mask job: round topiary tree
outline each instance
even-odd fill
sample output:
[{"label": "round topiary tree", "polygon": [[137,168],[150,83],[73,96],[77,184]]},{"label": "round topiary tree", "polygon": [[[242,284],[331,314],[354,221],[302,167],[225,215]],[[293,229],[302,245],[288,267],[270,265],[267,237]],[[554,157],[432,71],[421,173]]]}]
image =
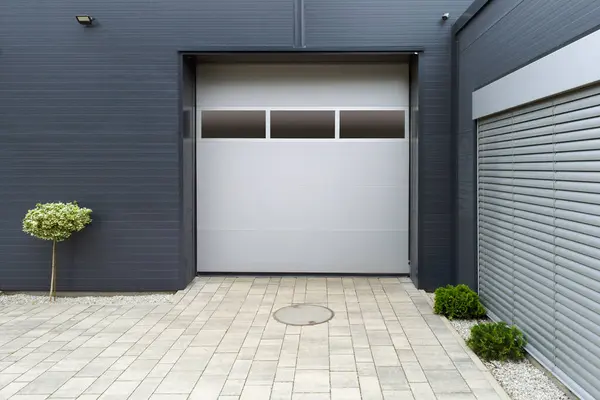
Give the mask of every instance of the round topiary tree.
[{"label": "round topiary tree", "polygon": [[67,203],[58,202],[54,203],[37,204],[35,208],[28,211],[23,221],[23,231],[33,236],[44,240],[48,240],[52,241],[52,267],[51,274],[50,291],[49,295],[51,300],[56,298],[56,244],[66,240],[75,232],[80,231],[91,222],[91,216],[92,210],[87,208],[79,207],[77,202]]}]

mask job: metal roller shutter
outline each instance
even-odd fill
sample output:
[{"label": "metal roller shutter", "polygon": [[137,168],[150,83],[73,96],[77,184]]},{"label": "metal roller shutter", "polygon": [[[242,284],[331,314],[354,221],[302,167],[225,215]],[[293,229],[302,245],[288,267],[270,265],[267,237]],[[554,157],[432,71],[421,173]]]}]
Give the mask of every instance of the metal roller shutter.
[{"label": "metal roller shutter", "polygon": [[529,341],[529,351],[583,399],[600,399],[600,313],[600,85],[595,85],[483,119],[478,121],[478,150],[479,286],[480,294],[492,317],[516,324],[525,332]]}]

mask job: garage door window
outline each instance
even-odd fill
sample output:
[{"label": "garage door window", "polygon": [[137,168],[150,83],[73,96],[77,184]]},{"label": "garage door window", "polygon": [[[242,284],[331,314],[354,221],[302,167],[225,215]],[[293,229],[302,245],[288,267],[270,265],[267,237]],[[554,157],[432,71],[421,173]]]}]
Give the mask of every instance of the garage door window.
[{"label": "garage door window", "polygon": [[335,139],[335,111],[271,111],[270,116],[270,137],[276,139],[283,139],[287,138],[294,139]]},{"label": "garage door window", "polygon": [[340,113],[340,139],[401,139],[405,137],[405,110],[342,110]]},{"label": "garage door window", "polygon": [[350,140],[359,139],[404,139],[407,125],[406,109],[266,109],[244,110],[234,109],[202,110],[201,115],[201,138],[206,139],[346,139]]},{"label": "garage door window", "polygon": [[212,111],[202,111],[201,116],[201,138],[220,139],[254,139],[266,137],[266,115],[265,111],[226,110],[216,110]]}]

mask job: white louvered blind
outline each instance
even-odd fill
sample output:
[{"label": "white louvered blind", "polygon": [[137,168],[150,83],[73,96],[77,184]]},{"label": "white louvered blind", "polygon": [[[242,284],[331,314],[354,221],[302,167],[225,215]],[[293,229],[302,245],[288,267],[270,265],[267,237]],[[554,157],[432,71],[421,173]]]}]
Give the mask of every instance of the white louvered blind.
[{"label": "white louvered blind", "polygon": [[583,399],[600,399],[600,278],[600,85],[595,85],[479,120],[478,125],[478,190],[479,288],[481,297],[493,317],[515,324],[524,331],[529,341],[529,351]]}]

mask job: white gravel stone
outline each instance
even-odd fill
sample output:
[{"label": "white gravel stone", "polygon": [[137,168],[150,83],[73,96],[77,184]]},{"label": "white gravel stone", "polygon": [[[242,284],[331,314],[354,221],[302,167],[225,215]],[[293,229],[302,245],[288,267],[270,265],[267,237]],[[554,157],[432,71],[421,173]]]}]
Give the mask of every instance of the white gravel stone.
[{"label": "white gravel stone", "polygon": [[[150,294],[114,295],[84,296],[69,296],[61,297],[59,292],[54,303],[58,304],[77,305],[81,304],[86,305],[132,305],[172,303],[173,294],[156,293]],[[38,305],[48,303],[49,301],[48,295],[20,293],[10,294],[0,293],[0,306],[19,305]]]},{"label": "white gravel stone", "polygon": [[[483,362],[495,378],[502,386],[513,400],[567,400],[571,398],[549,377],[541,370],[527,359],[519,362]],[[491,321],[487,319],[480,320],[450,320],[451,324],[454,328],[465,341],[469,338],[471,328],[478,323],[487,322]],[[434,293],[428,293],[432,300],[434,300]]]},{"label": "white gravel stone", "polygon": [[529,360],[525,359],[524,361],[518,362],[486,362],[484,363],[488,368],[496,379],[504,388],[513,400],[566,400],[570,398],[542,371],[532,364]]},{"label": "white gravel stone", "polygon": [[455,329],[459,334],[465,341],[470,337],[470,332],[472,327],[478,323],[489,322],[489,320],[485,319],[481,319],[479,320],[451,320],[450,322]]}]

